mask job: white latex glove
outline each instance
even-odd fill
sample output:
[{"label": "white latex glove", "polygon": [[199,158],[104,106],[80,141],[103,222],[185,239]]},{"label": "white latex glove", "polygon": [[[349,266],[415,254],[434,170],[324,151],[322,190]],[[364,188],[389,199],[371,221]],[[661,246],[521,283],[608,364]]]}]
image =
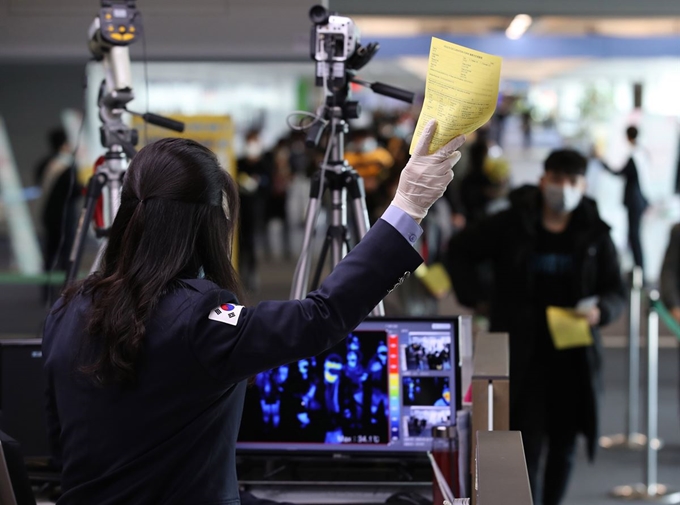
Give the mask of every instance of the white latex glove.
[{"label": "white latex glove", "polygon": [[453,179],[452,167],[460,160],[461,154],[457,150],[465,141],[465,135],[458,136],[433,154],[428,154],[430,143],[436,129],[436,120],[432,119],[427,123],[410,159],[400,176],[398,187],[392,205],[401,209],[419,223],[426,216],[430,207],[443,195],[448,185]]}]

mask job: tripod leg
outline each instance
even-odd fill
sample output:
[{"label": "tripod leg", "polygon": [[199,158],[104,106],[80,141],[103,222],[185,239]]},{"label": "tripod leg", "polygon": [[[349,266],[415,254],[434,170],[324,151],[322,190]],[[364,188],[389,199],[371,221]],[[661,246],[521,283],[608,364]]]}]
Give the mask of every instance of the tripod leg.
[{"label": "tripod leg", "polygon": [[312,178],[310,190],[310,198],[306,213],[305,229],[301,253],[296,268],[290,295],[290,299],[303,299],[307,293],[307,289],[312,256],[311,245],[316,225],[316,219],[319,208],[321,204],[320,196],[321,182],[319,173],[315,173]]},{"label": "tripod leg", "polygon": [[108,233],[118,212],[120,205],[122,182],[122,177],[119,175],[124,173],[126,162],[124,158],[118,158],[108,159],[109,168],[115,168],[114,174],[119,177],[108,177],[108,194],[105,200],[108,204],[108,213],[105,224],[106,228],[104,238],[101,243],[94,261],[90,269],[90,274],[96,272],[99,268],[108,243]]},{"label": "tripod leg", "polygon": [[[347,184],[349,196],[352,202],[354,213],[353,211],[356,229],[359,234],[358,240],[360,241],[366,234],[370,227],[370,223],[365,198],[365,191],[362,178],[353,170],[350,174],[350,179]],[[385,317],[385,310],[382,300],[373,310],[370,314],[373,316]]]},{"label": "tripod leg", "polygon": [[346,239],[345,241],[347,226],[346,192],[345,188],[336,188],[332,190],[331,229],[335,230],[330,234],[333,239],[331,246],[331,265],[333,269],[347,254]]},{"label": "tripod leg", "polygon": [[108,238],[104,238],[101,243],[94,261],[90,269],[90,275],[98,270],[108,243]]},{"label": "tripod leg", "polygon": [[310,290],[316,290],[320,284],[321,276],[328,252],[331,248],[339,245],[346,250],[349,250],[349,237],[347,226],[338,225],[332,225],[328,227],[324,243],[317,264],[317,266]]},{"label": "tripod leg", "polygon": [[319,258],[318,259],[314,277],[312,281],[311,290],[315,290],[319,287],[321,276],[327,255],[330,247],[334,240],[332,230],[333,229],[329,228],[326,235]]},{"label": "tripod leg", "polygon": [[353,207],[353,215],[355,222],[356,229],[359,235],[357,238],[359,242],[366,234],[370,226],[369,216],[366,204],[363,180],[356,172],[353,171],[349,173],[349,179],[347,183],[349,196]]},{"label": "tripod leg", "polygon": [[89,181],[85,204],[81,212],[75,237],[69,257],[68,270],[66,284],[69,285],[76,279],[80,265],[88,227],[91,223],[97,201],[102,193],[102,189],[107,181],[107,177],[102,174],[95,174]]}]

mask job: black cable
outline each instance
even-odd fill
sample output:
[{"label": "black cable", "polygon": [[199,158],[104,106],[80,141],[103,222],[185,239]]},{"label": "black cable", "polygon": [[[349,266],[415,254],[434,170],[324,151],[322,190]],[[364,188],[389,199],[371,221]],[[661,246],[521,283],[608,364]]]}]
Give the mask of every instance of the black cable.
[{"label": "black cable", "polygon": [[[146,112],[149,113],[149,102],[150,98],[149,87],[148,66],[147,45],[145,34],[145,31],[143,28],[141,31],[142,42],[143,60],[145,83],[146,105]],[[148,123],[144,120],[144,135],[145,145],[149,143],[148,128]],[[142,27],[144,26],[143,19],[141,12],[137,11],[135,17],[139,16]]]}]

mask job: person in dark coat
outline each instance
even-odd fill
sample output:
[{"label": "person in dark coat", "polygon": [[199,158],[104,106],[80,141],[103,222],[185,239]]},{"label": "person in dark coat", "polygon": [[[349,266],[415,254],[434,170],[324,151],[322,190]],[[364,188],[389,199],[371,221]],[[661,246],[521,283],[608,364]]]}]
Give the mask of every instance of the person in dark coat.
[{"label": "person in dark coat", "polygon": [[258,290],[259,283],[258,264],[258,247],[264,245],[266,241],[266,212],[270,189],[272,172],[272,158],[265,155],[259,135],[259,131],[253,129],[247,133],[246,138],[245,155],[237,160],[237,170],[241,204],[240,221],[239,260],[239,272],[247,290],[252,292]]},{"label": "person in dark coat", "polygon": [[662,301],[667,307],[676,321],[680,324],[680,223],[676,223],[671,229],[669,242],[666,251],[660,276],[660,292]]},{"label": "person in dark coat", "polygon": [[680,222],[672,227],[669,240],[664,259],[660,276],[660,288],[661,298],[663,302],[668,308],[675,319],[680,322]]},{"label": "person in dark coat", "polygon": [[[581,433],[587,437],[590,458],[594,456],[598,435],[598,399],[601,388],[602,348],[599,327],[611,323],[620,313],[624,304],[624,292],[616,250],[610,237],[609,228],[600,218],[595,202],[584,197],[586,159],[574,150],[560,150],[552,153],[545,162],[545,172],[538,186],[524,186],[510,193],[511,207],[454,236],[449,246],[449,267],[455,292],[460,302],[469,307],[477,306],[483,293],[479,288],[474,267],[482,261],[491,260],[495,280],[490,300],[490,331],[508,332],[510,336],[511,428],[522,432],[535,504],[557,505],[565,493],[575,453],[577,435]],[[592,346],[556,350],[548,328],[546,306],[574,308],[579,301],[594,296],[599,298],[584,314],[590,325],[594,342]],[[547,444],[548,452],[544,475],[539,475],[541,452]]]},{"label": "person in dark coat", "polygon": [[627,210],[628,216],[628,238],[635,265],[644,269],[643,254],[640,232],[642,217],[649,204],[647,199],[643,193],[640,181],[641,176],[640,171],[647,170],[645,154],[637,144],[638,130],[635,126],[629,126],[626,131],[626,137],[632,148],[631,154],[624,167],[616,171],[603,161],[599,160],[602,166],[609,172],[625,178],[624,198],[623,203]]},{"label": "person in dark coat", "polygon": [[[465,139],[457,138],[431,155],[427,152],[436,127],[434,121],[427,126],[402,176],[393,203],[354,249],[333,270],[320,287],[302,300],[268,301],[249,308],[238,304],[239,283],[231,262],[231,247],[238,216],[238,191],[235,183],[208,149],[188,139],[164,139],[142,148],[132,161],[123,183],[120,208],[112,225],[100,269],[81,282],[69,286],[45,321],[43,340],[49,437],[56,462],[63,464],[59,505],[80,504],[114,505],[159,504],[189,504],[239,505],[235,452],[247,381],[257,374],[319,353],[341,342],[391,290],[395,288],[423,261],[413,247],[421,231],[419,223],[453,178],[452,167],[461,156],[456,150]],[[289,368],[279,368],[279,384],[287,383]],[[428,185],[416,184],[426,178]]]},{"label": "person in dark coat", "polygon": [[[49,133],[50,154],[37,165],[35,175],[37,184],[41,190],[41,197],[39,201],[39,212],[44,234],[43,246],[44,272],[66,271],[68,264],[71,247],[75,237],[81,203],[82,186],[78,183],[77,171],[71,145],[63,128],[56,128]],[[54,300],[52,296],[57,291],[45,284],[42,290],[43,301]]]}]

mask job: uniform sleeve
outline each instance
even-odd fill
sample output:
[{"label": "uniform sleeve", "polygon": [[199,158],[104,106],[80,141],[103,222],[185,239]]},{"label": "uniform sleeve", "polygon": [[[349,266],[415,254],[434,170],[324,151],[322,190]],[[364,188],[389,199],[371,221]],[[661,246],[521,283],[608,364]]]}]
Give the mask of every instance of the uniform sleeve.
[{"label": "uniform sleeve", "polygon": [[660,277],[660,288],[662,300],[670,309],[680,307],[680,232],[680,224],[676,224],[671,230],[670,239],[664,258],[663,264]]},{"label": "uniform sleeve", "polygon": [[243,308],[232,320],[218,321],[208,318],[211,311],[227,300],[220,300],[220,291],[216,290],[203,294],[194,307],[189,337],[197,359],[214,379],[228,383],[237,382],[261,372],[306,357],[318,354],[345,338],[397,284],[423,261],[418,254],[393,226],[384,221],[378,220],[361,242],[340,262],[318,289],[302,300],[263,302],[252,308]]},{"label": "uniform sleeve", "polygon": [[421,227],[413,218],[400,208],[393,205],[390,205],[383,214],[381,218],[390,224],[413,246],[423,233],[423,229]]}]

